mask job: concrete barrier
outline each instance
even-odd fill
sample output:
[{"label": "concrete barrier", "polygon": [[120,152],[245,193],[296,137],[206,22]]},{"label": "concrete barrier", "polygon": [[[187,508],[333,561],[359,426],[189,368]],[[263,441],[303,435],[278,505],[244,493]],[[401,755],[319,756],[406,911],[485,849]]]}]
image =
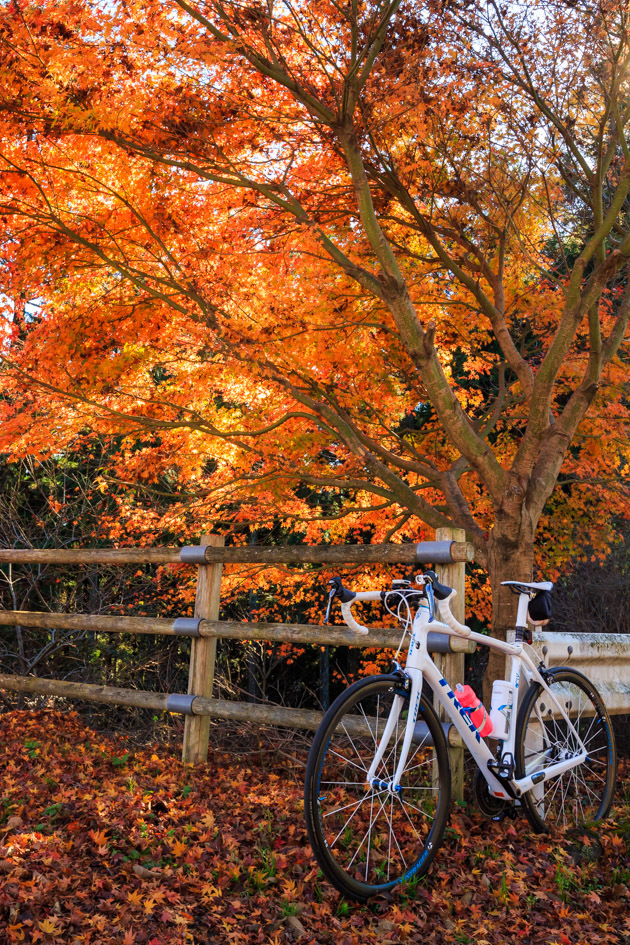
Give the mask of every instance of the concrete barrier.
[{"label": "concrete barrier", "polygon": [[546,666],[566,665],[584,673],[596,687],[611,715],[630,714],[630,634],[588,633],[576,633],[554,632],[543,630],[534,632],[533,645],[535,650],[543,659],[543,647],[548,648],[544,659]]}]

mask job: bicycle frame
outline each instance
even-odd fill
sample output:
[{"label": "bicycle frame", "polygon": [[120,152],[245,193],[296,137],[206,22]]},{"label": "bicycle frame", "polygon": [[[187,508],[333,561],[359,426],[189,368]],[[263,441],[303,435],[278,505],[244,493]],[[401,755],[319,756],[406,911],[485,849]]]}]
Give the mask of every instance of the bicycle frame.
[{"label": "bicycle frame", "polygon": [[[580,752],[520,778],[498,778],[488,766],[497,762],[495,758],[430,656],[427,646],[429,631],[437,631],[452,636],[461,635],[444,623],[431,619],[428,603],[420,602],[412,626],[406,664],[404,672],[409,681],[409,709],[401,753],[393,778],[387,783],[375,777],[396,724],[405,698],[399,694],[395,699],[366,780],[367,784],[395,793],[400,790],[400,782],[412,743],[419,709],[422,687],[425,680],[447,713],[486,780],[491,794],[502,799],[518,798],[536,786],[584,762],[587,757],[586,749],[563,707],[557,700],[522,643],[508,643],[472,632],[466,638],[511,657],[511,684],[514,690],[513,703],[507,736],[503,743],[503,756],[514,758],[518,699],[521,680],[524,675],[528,685],[534,680],[545,690],[552,705],[574,732]],[[528,596],[521,593],[519,604],[519,619],[526,611]],[[358,599],[377,599],[371,592],[356,595]],[[517,626],[526,625],[518,619]]]}]

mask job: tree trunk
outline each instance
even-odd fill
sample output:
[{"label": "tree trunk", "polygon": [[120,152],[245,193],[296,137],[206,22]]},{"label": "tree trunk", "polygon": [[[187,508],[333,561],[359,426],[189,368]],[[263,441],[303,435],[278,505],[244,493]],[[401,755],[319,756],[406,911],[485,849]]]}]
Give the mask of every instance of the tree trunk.
[{"label": "tree trunk", "polygon": [[[533,568],[534,528],[531,522],[523,521],[506,520],[497,515],[497,521],[490,534],[488,542],[488,570],[491,582],[493,614],[491,628],[492,637],[506,641],[508,631],[514,629],[517,614],[518,598],[509,588],[503,587],[501,582],[508,580],[531,581]],[[489,651],[489,658],[483,685],[483,698],[486,705],[490,704],[492,685],[495,679],[506,678],[506,658],[496,651]]]}]

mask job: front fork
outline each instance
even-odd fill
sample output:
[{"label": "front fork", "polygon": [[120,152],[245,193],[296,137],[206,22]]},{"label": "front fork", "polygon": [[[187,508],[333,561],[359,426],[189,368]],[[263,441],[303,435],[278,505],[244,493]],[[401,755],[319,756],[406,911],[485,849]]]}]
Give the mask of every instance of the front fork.
[{"label": "front fork", "polygon": [[422,671],[415,668],[408,668],[401,678],[401,687],[409,685],[409,709],[405,727],[405,732],[400,755],[397,761],[395,756],[396,769],[392,778],[384,781],[376,775],[385,754],[394,730],[398,728],[400,714],[407,697],[396,693],[395,698],[375,755],[366,777],[366,782],[371,788],[381,791],[387,790],[391,794],[399,794],[401,790],[400,782],[404,771],[411,745],[420,704],[423,679]]}]

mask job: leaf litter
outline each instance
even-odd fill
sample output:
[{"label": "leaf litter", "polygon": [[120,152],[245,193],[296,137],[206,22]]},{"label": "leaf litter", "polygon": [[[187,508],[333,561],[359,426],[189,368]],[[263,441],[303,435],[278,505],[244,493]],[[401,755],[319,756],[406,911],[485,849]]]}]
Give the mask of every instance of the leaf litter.
[{"label": "leaf litter", "polygon": [[269,755],[252,757],[211,748],[207,765],[184,765],[166,749],[131,749],[125,739],[104,736],[89,729],[76,712],[10,711],[0,716],[0,733],[4,750],[0,776],[0,944],[51,945],[291,945],[369,945],[379,943],[507,945],[517,939],[524,945],[630,945],[630,765],[621,764],[616,803],[610,819],[595,830],[556,832],[543,838],[532,834],[524,819],[489,822],[471,805],[453,806],[445,843],[431,872],[420,881],[363,905],[347,902],[320,876],[305,835],[300,768],[287,771],[286,760]]}]

